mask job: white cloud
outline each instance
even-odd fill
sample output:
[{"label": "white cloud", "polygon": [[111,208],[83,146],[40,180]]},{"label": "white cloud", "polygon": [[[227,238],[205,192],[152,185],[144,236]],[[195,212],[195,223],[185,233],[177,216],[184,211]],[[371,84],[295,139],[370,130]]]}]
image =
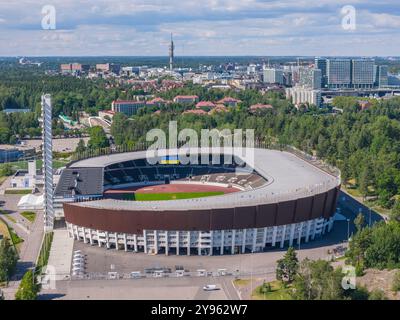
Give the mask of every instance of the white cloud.
[{"label": "white cloud", "polygon": [[[62,29],[54,31],[44,31],[40,29],[42,0],[22,0],[15,2],[0,0],[0,40],[11,45],[0,46],[0,55],[152,55],[166,55],[170,31],[175,34],[178,56],[180,48],[185,46],[185,54],[190,55],[273,54],[280,55],[293,54],[300,55],[355,54],[371,55],[386,51],[387,56],[398,54],[400,47],[399,35],[400,19],[396,12],[400,13],[400,5],[390,0],[381,0],[378,5],[371,0],[352,0],[351,4],[357,8],[357,30],[349,33],[341,29],[340,7],[349,4],[349,0],[272,0],[268,1],[246,0],[171,0],[167,1],[163,0],[51,0],[57,11],[57,27]],[[384,41],[390,42],[385,46]]]}]

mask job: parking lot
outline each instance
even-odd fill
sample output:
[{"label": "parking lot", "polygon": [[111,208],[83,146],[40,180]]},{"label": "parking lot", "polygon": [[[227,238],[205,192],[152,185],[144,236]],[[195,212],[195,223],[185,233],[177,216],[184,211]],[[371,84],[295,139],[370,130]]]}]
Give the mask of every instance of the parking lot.
[{"label": "parking lot", "polygon": [[[80,250],[85,257],[84,273],[89,277],[93,279],[105,279],[109,277],[109,273],[117,273],[116,277],[130,278],[133,272],[140,272],[140,276],[154,277],[154,271],[163,271],[160,277],[168,276],[177,277],[177,269],[184,270],[184,276],[198,276],[199,270],[203,270],[210,275],[217,276],[224,270],[225,275],[242,275],[242,276],[271,274],[275,272],[276,261],[281,258],[288,248],[276,249],[261,253],[217,256],[203,256],[149,255],[142,253],[137,253],[105,249],[75,241],[74,246],[74,250]],[[313,259],[330,259],[335,248],[347,239],[347,221],[337,221],[332,232],[319,239],[308,243],[301,244],[298,254],[300,259],[308,258]],[[298,245],[294,244],[296,249],[299,249]]]},{"label": "parking lot", "polygon": [[[160,278],[155,281],[151,279],[121,280],[101,280],[87,281],[83,280],[79,281],[61,281],[57,282],[56,289],[50,290],[43,290],[38,298],[42,300],[53,299],[84,300],[163,300],[167,299],[174,300],[217,300],[238,299],[237,294],[231,283],[232,279],[198,278]],[[209,291],[203,290],[203,287],[211,284],[216,285],[217,290]]]}]

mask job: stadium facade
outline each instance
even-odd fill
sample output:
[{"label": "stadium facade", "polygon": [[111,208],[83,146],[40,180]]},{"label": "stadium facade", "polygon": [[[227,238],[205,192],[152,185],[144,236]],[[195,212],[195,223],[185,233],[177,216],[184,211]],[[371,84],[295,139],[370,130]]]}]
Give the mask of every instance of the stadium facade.
[{"label": "stadium facade", "polygon": [[[210,162],[215,150],[206,150],[210,163],[185,164],[174,161],[165,163],[160,156],[156,161],[147,161],[146,152],[130,152],[113,154],[86,159],[72,163],[64,170],[56,189],[56,201],[62,209],[70,236],[77,240],[104,248],[154,254],[199,255],[217,255],[264,251],[269,248],[291,246],[310,241],[332,230],[340,186],[340,175],[315,165],[315,159],[305,159],[289,152],[263,149],[252,149],[254,153],[254,162],[248,171],[249,163],[226,163],[222,154],[219,163]],[[181,188],[183,193],[187,186],[214,186],[218,188],[234,188],[235,192],[210,197],[163,201],[127,201],[124,189],[169,185]],[[169,150],[170,154],[182,155],[180,150]],[[205,150],[197,150],[199,159],[204,155]],[[240,158],[242,154],[233,151],[231,155]]]}]

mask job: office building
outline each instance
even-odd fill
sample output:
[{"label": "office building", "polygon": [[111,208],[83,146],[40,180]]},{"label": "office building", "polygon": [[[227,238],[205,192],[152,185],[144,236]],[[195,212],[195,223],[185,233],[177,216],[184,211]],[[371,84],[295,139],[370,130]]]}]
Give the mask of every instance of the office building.
[{"label": "office building", "polygon": [[317,69],[321,70],[321,87],[324,88],[326,87],[328,82],[327,77],[327,59],[323,58],[315,58],[315,63],[314,68]]},{"label": "office building", "polygon": [[341,88],[351,88],[351,59],[327,59],[327,75],[328,87],[332,89]]},{"label": "office building", "polygon": [[96,64],[96,70],[100,72],[106,73],[110,73],[119,74],[121,70],[121,66],[118,64],[104,63],[106,64]]},{"label": "office building", "polygon": [[374,67],[375,61],[372,59],[353,59],[351,63],[352,65],[352,88],[372,88],[374,85]]},{"label": "office building", "polygon": [[299,85],[304,88],[310,89],[314,89],[316,90],[321,89],[322,77],[322,73],[320,69],[302,68],[301,68],[299,72],[300,74]]},{"label": "office building", "polygon": [[274,84],[278,84],[283,85],[284,83],[284,71],[281,69],[271,68],[267,68],[263,70],[263,77],[264,83]]},{"label": "office building", "polygon": [[374,68],[374,84],[375,86],[380,88],[385,87],[387,87],[389,83],[388,78],[388,66],[386,65],[379,66],[375,65]]},{"label": "office building", "polygon": [[84,72],[88,72],[90,70],[90,66],[89,65],[85,65],[78,63],[69,63],[67,64],[61,64],[60,67],[61,73],[65,75],[70,74],[76,74],[78,75]]},{"label": "office building", "polygon": [[116,113],[122,113],[129,117],[136,114],[139,109],[146,106],[147,105],[145,101],[137,101],[127,100],[121,101],[123,100],[118,100],[112,102],[111,110]]}]

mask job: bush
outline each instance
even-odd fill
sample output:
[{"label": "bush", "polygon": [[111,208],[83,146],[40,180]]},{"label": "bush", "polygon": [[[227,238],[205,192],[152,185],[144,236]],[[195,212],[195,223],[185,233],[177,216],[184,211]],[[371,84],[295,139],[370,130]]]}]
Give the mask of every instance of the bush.
[{"label": "bush", "polygon": [[0,248],[0,282],[3,282],[8,281],[14,272],[15,268],[18,258],[17,254],[14,248],[8,239],[5,239],[1,241]]},{"label": "bush", "polygon": [[264,283],[260,290],[260,291],[262,294],[271,292],[272,290],[271,284],[269,283]]},{"label": "bush", "polygon": [[384,293],[384,291],[379,289],[374,289],[370,294],[368,300],[388,300]]},{"label": "bush", "polygon": [[395,273],[392,285],[392,290],[396,292],[399,291],[400,291],[400,270]]},{"label": "bush", "polygon": [[39,287],[37,283],[36,284],[36,279],[32,270],[29,270],[23,277],[17,292],[16,291],[15,298],[17,300],[36,300],[38,291],[39,291]]}]

